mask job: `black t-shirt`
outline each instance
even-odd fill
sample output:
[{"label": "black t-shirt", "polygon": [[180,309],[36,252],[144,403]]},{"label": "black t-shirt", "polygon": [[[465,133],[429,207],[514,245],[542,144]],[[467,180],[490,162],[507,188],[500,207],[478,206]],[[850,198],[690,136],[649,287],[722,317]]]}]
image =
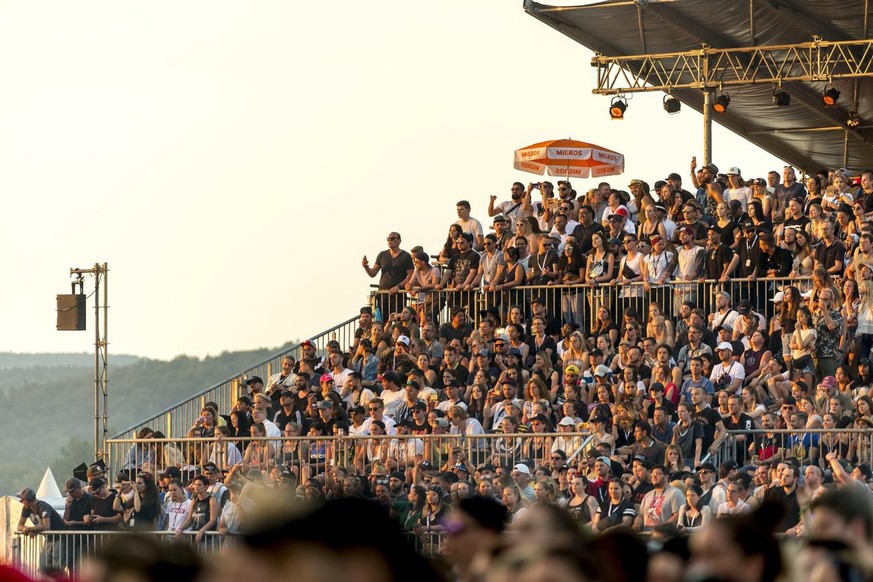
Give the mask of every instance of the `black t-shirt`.
[{"label": "black t-shirt", "polygon": [[633,500],[634,504],[641,504],[642,501],[646,494],[654,489],[653,485],[649,482],[641,481],[637,485],[633,490]]},{"label": "black t-shirt", "polygon": [[722,420],[721,415],[711,407],[707,407],[701,411],[694,414],[694,419],[700,420],[703,430],[703,441],[702,446],[704,455],[707,450],[713,443],[717,423]]},{"label": "black t-shirt", "polygon": [[380,278],[379,289],[386,290],[398,285],[406,278],[408,271],[414,270],[414,267],[411,256],[407,251],[401,250],[397,256],[393,258],[390,251],[386,250],[379,253],[376,259],[376,263],[380,268]]},{"label": "black t-shirt", "polygon": [[25,507],[22,512],[22,517],[30,520],[33,525],[41,525],[44,518],[48,517],[50,521],[50,529],[55,531],[60,530],[66,530],[67,528],[60,514],[50,505],[46,502],[41,500],[37,500],[35,510]]},{"label": "black t-shirt", "polygon": [[[104,499],[94,496],[93,501],[92,508],[94,515],[109,518],[114,518],[119,514],[113,507],[114,501],[117,494],[115,490],[109,490],[109,495]],[[99,523],[101,524],[95,524],[95,528],[101,530],[113,530],[118,528],[118,524]]]},{"label": "black t-shirt", "polygon": [[838,264],[842,265],[845,255],[846,250],[844,245],[840,241],[835,239],[829,247],[823,242],[818,246],[815,253],[815,257],[818,262],[828,270]]},{"label": "black t-shirt", "polygon": [[[77,501],[70,496],[65,507],[64,519],[68,521],[81,522],[85,516],[90,514],[93,503],[93,498],[91,494],[87,493],[83,493]],[[85,525],[72,525],[69,529],[78,530],[91,529]]]},{"label": "black t-shirt", "polygon": [[210,501],[211,497],[209,495],[204,499],[195,498],[191,512],[191,516],[192,520],[190,529],[195,530],[200,530],[211,520],[210,507]]},{"label": "black t-shirt", "polygon": [[706,278],[711,279],[719,279],[721,276],[725,267],[731,262],[734,253],[726,244],[719,244],[718,248],[707,251],[705,265]]},{"label": "black t-shirt", "polygon": [[472,326],[466,322],[457,328],[452,325],[451,322],[447,322],[440,325],[438,333],[439,338],[445,338],[445,343],[447,344],[457,338],[463,342],[472,334]]},{"label": "black t-shirt", "polygon": [[[734,421],[730,415],[723,419],[726,429],[730,431],[750,431],[755,428],[753,419],[745,413],[741,413],[738,420]],[[736,461],[741,465],[745,465],[746,453],[747,448],[752,438],[752,434],[747,432],[745,441],[740,441],[736,442]]]},{"label": "black t-shirt", "polygon": [[579,252],[582,254],[588,254],[592,249],[592,235],[596,232],[605,233],[603,226],[597,222],[592,222],[592,224],[587,226],[581,223],[576,226],[573,231],[572,234],[577,241],[579,248]]},{"label": "black t-shirt", "polygon": [[449,270],[452,271],[452,281],[455,286],[460,286],[465,282],[470,272],[478,270],[480,259],[480,255],[475,251],[471,250],[465,253],[460,253],[449,261]]}]

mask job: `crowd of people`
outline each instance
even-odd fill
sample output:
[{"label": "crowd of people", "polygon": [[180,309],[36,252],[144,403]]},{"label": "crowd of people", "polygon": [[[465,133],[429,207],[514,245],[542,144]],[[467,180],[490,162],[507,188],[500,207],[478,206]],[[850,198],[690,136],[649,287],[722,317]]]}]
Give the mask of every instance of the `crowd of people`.
[{"label": "crowd of people", "polygon": [[[478,580],[549,559],[580,580],[621,580],[597,565],[570,556],[624,555],[603,540],[623,540],[624,530],[642,532],[659,542],[639,550],[659,579],[677,580],[691,571],[723,580],[773,580],[784,569],[773,532],[811,538],[802,555],[869,578],[873,515],[870,509],[873,411],[870,352],[873,345],[873,172],[863,172],[857,185],[842,168],[809,176],[800,184],[792,167],[746,181],[738,167],[721,174],[716,166],[691,164],[690,191],[676,172],[653,184],[631,179],[628,193],[603,182],[579,196],[570,182],[514,184],[508,201],[488,203],[494,231],[487,234],[464,200],[444,246],[432,256],[420,247],[402,251],[400,233],[388,234],[388,249],[361,263],[370,277],[380,277],[372,305],[364,306],[350,346],[331,340],[322,351],[308,340],[266,381],[255,376],[230,411],[207,402],[182,443],[143,428],[110,489],[104,475],[67,482],[69,516],[44,519],[26,490],[21,530],[118,527],[164,529],[199,542],[207,532],[240,533],[266,493],[311,503],[363,498],[372,500],[427,552],[443,548],[463,580]],[[528,543],[539,552],[519,552]],[[600,533],[592,543],[583,533]]]}]

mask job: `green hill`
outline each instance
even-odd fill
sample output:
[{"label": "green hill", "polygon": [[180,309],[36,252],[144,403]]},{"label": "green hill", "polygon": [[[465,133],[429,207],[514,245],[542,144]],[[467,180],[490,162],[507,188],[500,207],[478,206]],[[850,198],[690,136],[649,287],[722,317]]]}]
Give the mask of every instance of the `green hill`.
[{"label": "green hill", "polygon": [[[79,354],[31,354],[17,361],[19,365],[6,368],[0,376],[0,494],[13,493],[26,486],[37,487],[46,467],[50,465],[56,478],[62,483],[76,464],[92,461],[93,439],[93,361],[70,359]],[[110,436],[132,425],[137,421],[160,411],[271,356],[282,348],[260,349],[241,352],[229,352],[201,359],[181,355],[170,362],[119,356],[120,366],[110,357],[109,386]]]}]

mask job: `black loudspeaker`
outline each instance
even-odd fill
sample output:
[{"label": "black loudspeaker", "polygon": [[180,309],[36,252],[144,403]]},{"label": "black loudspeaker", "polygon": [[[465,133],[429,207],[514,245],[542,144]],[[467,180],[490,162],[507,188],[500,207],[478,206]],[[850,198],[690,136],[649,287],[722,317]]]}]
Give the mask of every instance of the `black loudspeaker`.
[{"label": "black loudspeaker", "polygon": [[83,294],[70,294],[60,295],[57,295],[57,330],[62,331],[81,331],[86,329],[86,296]]}]

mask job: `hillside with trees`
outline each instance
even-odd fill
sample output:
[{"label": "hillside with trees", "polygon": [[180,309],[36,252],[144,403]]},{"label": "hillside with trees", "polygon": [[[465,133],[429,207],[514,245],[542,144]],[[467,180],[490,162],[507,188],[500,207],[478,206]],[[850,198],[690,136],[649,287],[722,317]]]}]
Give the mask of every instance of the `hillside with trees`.
[{"label": "hillside with trees", "polygon": [[[24,487],[36,487],[48,465],[61,485],[77,464],[93,460],[93,396],[94,382],[93,357],[82,354],[0,354],[0,493],[12,494]],[[261,348],[256,350],[224,353],[203,358],[179,356],[170,361],[151,360],[132,356],[114,356],[110,359],[109,382],[109,432],[110,436],[149,416],[240,372],[284,348]]]}]

